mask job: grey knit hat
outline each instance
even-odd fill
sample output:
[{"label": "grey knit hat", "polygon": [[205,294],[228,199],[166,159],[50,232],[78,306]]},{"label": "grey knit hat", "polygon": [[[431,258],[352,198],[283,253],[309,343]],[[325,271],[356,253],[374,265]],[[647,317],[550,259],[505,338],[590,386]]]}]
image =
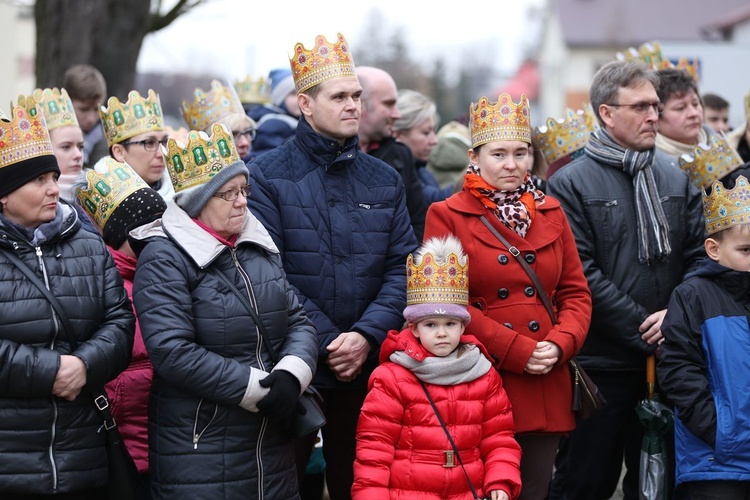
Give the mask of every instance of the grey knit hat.
[{"label": "grey knit hat", "polygon": [[196,218],[212,197],[231,179],[239,175],[244,175],[247,180],[249,176],[249,172],[243,161],[237,161],[224,167],[206,183],[189,188],[176,194],[173,200],[192,218]]}]

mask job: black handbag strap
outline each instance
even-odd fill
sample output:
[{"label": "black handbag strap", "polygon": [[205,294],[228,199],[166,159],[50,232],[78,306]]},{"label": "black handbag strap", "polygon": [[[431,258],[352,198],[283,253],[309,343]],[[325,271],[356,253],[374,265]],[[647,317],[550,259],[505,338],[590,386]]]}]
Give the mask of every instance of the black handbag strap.
[{"label": "black handbag strap", "polygon": [[521,255],[521,253],[518,248],[510,244],[497,229],[493,227],[489,221],[484,216],[480,216],[480,219],[484,224],[493,234],[509,251],[519,262],[531,280],[554,325],[557,321],[551,301],[545,290],[541,281],[534,271]]},{"label": "black handbag strap", "polygon": [[452,447],[456,458],[464,473],[468,484],[474,498],[478,500],[479,497],[473,484],[471,481],[462,461],[459,451],[447,427],[427,388],[423,381],[419,378],[420,385],[421,385],[432,408]]},{"label": "black handbag strap", "polygon": [[218,269],[214,269],[215,273],[230,289],[238,298],[242,304],[246,309],[257,326],[263,341],[266,345],[270,356],[274,365],[278,364],[278,354],[274,351],[266,330],[257,313],[250,302],[247,296],[242,293],[228,278],[225,274]]},{"label": "black handbag strap", "polygon": [[[37,275],[17,256],[11,252],[0,248],[0,252],[12,262],[29,280],[33,284],[39,289],[48,301],[54,310],[60,322],[63,331],[73,351],[79,347],[74,335],[74,329],[57,298],[53,295]],[[116,427],[116,423],[109,409],[109,402],[105,390],[98,393],[91,393],[96,406],[102,414],[104,421],[104,428],[108,431]]]}]

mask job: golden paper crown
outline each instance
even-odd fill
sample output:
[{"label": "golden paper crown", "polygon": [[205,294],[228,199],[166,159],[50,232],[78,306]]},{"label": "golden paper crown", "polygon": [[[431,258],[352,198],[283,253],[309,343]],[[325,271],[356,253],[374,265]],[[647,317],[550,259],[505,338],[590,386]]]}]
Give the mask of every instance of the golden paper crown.
[{"label": "golden paper crown", "polygon": [[96,163],[96,169],[91,169],[86,172],[87,189],[78,189],[77,196],[85,210],[102,231],[109,219],[121,202],[134,192],[149,187],[147,183],[127,164],[121,163],[110,157],[106,157],[101,161]]},{"label": "golden paper crown", "polygon": [[600,128],[590,103],[586,103],[582,110],[575,111],[566,107],[565,117],[561,119],[548,118],[546,125],[536,128],[536,135],[539,147],[549,165],[554,166],[558,162],[566,164],[583,152],[585,146],[591,133]]},{"label": "golden paper crown", "polygon": [[211,126],[212,134],[210,138],[204,131],[191,130],[188,134],[188,140],[186,145],[173,139],[168,140],[166,148],[162,147],[165,161],[175,192],[179,192],[194,186],[201,185],[207,182],[223,168],[233,163],[241,161],[234,142],[232,133],[222,123],[215,123]]},{"label": "golden paper crown", "polygon": [[190,105],[184,99],[182,105],[182,114],[187,124],[190,129],[208,131],[213,123],[220,122],[230,115],[239,113],[244,116],[245,112],[233,86],[226,86],[214,79],[211,83],[211,90],[207,92],[199,88],[194,89],[194,102]]},{"label": "golden paper crown", "polygon": [[726,190],[720,181],[715,181],[712,186],[710,195],[703,192],[703,210],[705,222],[706,236],[711,235],[725,229],[736,226],[750,223],[750,185],[748,185],[748,179],[741,175],[736,178],[734,189]]},{"label": "golden paper crown", "polygon": [[164,130],[164,120],[159,98],[155,91],[149,89],[146,100],[136,91],[129,92],[127,103],[121,103],[117,97],[110,97],[108,101],[108,108],[101,107],[100,114],[105,137],[109,146],[122,142],[137,135],[148,132]]},{"label": "golden paper crown", "polygon": [[33,91],[32,96],[19,96],[18,100],[19,104],[28,108],[33,104],[26,105],[27,101],[31,101],[39,105],[45,117],[48,132],[63,126],[79,126],[72,102],[66,90],[55,88],[48,88],[42,89],[38,88]]},{"label": "golden paper crown", "polygon": [[264,76],[254,79],[249,75],[243,80],[235,80],[234,87],[241,103],[246,104],[267,104],[271,102],[270,97],[270,83]]},{"label": "golden paper crown", "polygon": [[[468,305],[469,293],[468,270],[468,257],[464,255],[459,241],[454,235],[442,240],[435,238],[427,241],[422,249],[421,255],[410,254],[407,259],[406,269],[407,287],[407,306],[436,303],[449,304]],[[438,249],[431,249],[430,245],[435,245]]]},{"label": "golden paper crown", "polygon": [[683,154],[678,160],[679,166],[689,174],[694,185],[703,188],[709,187],[714,182],[722,178],[743,165],[742,159],[724,138],[716,134],[711,134],[707,145],[700,144],[695,147],[692,155]]},{"label": "golden paper crown", "polygon": [[650,69],[655,70],[675,68],[687,71],[692,77],[694,81],[699,82],[699,63],[696,57],[692,63],[685,57],[679,57],[677,66],[668,59],[663,57],[660,45],[658,41],[643,43],[638,49],[633,48],[629,48],[624,52],[618,52],[615,57],[620,60],[636,60],[644,62]]},{"label": "golden paper crown", "polygon": [[301,43],[297,43],[294,48],[294,54],[290,59],[290,63],[296,90],[298,94],[303,92],[318,84],[333,78],[345,76],[356,76],[356,72],[349,46],[343,35],[338,32],[336,44],[332,44],[322,35],[318,35],[315,40],[315,44],[312,50],[307,50]]},{"label": "golden paper crown", "polygon": [[508,93],[501,93],[496,103],[491,103],[487,97],[482,97],[476,105],[473,102],[470,106],[470,124],[472,144],[472,148],[494,141],[522,141],[531,144],[530,113],[528,99],[522,94],[519,103],[515,104]]},{"label": "golden paper crown", "polygon": [[25,160],[41,156],[54,155],[44,115],[33,100],[26,100],[25,104],[12,107],[10,121],[6,118],[0,120],[0,168],[15,164]]}]

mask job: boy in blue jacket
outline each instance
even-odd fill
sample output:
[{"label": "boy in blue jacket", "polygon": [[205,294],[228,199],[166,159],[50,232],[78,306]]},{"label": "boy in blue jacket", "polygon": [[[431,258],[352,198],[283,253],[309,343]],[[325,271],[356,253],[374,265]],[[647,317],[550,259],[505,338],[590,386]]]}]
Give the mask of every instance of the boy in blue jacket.
[{"label": "boy in blue jacket", "polygon": [[675,408],[675,430],[676,483],[690,499],[750,499],[750,392],[747,388],[750,381],[750,212],[750,185],[745,177],[739,176],[733,189],[727,189],[718,181],[712,185],[710,194],[703,195],[706,231],[705,248],[707,256],[672,294],[662,329],[664,338],[656,368],[661,389]]}]

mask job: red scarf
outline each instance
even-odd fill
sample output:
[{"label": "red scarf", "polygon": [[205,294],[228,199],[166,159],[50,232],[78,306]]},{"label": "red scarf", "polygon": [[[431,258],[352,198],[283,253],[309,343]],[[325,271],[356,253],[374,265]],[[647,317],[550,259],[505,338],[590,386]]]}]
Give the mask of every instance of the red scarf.
[{"label": "red scarf", "polygon": [[233,234],[227,239],[221,236],[212,228],[205,224],[201,221],[197,219],[192,219],[196,224],[218,240],[222,244],[231,248],[233,248],[238,238],[238,234]]}]

